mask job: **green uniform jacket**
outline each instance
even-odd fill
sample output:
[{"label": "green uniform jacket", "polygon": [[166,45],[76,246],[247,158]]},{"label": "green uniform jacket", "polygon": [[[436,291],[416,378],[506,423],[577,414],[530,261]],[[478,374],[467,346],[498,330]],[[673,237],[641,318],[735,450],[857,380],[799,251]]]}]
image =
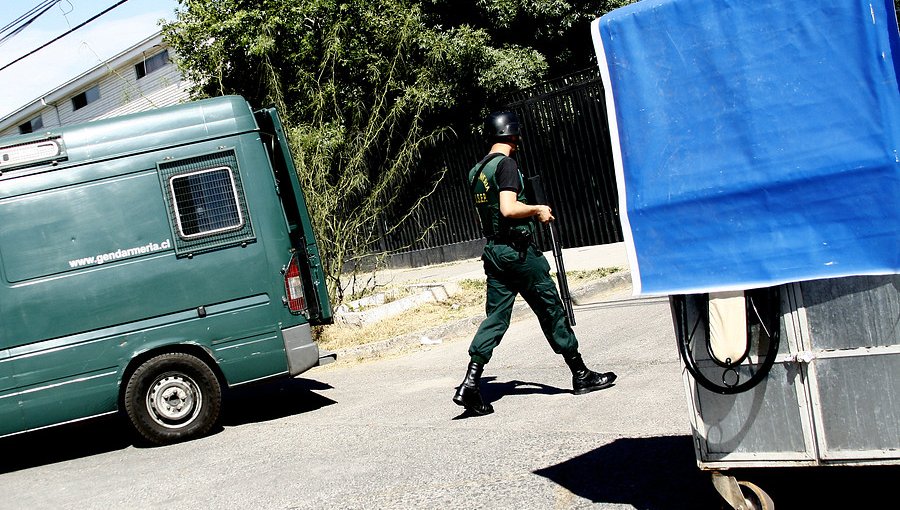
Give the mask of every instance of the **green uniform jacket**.
[{"label": "green uniform jacket", "polygon": [[[532,218],[516,219],[505,218],[501,215],[499,196],[500,190],[496,181],[496,174],[500,164],[506,157],[497,153],[487,156],[491,158],[486,164],[480,162],[469,171],[469,180],[475,205],[480,218],[483,234],[489,238],[508,238],[523,233],[534,234],[534,224]],[[520,170],[518,171],[519,185],[517,200],[527,204],[524,188],[524,180]],[[480,173],[477,171],[484,165]]]}]

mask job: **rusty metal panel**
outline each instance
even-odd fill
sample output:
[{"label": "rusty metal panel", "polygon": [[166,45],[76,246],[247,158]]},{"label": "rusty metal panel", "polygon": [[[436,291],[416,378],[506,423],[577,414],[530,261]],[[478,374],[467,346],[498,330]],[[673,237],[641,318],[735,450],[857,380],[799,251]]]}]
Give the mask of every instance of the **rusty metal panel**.
[{"label": "rusty metal panel", "polygon": [[751,390],[734,395],[718,395],[702,388],[697,389],[698,408],[704,428],[707,453],[713,455],[751,453],[780,453],[785,452],[802,453],[806,451],[800,408],[796,384],[801,384],[797,372],[791,365],[778,363],[774,366],[766,379]]},{"label": "rusty metal panel", "polygon": [[859,356],[826,358],[814,360],[818,390],[818,401],[822,423],[820,433],[823,437],[827,455],[833,456],[839,452],[856,452],[890,450],[900,451],[900,354],[868,354]]},{"label": "rusty metal panel", "polygon": [[810,281],[800,283],[813,349],[845,349],[863,347],[897,345],[900,341],[900,275],[866,276]]}]

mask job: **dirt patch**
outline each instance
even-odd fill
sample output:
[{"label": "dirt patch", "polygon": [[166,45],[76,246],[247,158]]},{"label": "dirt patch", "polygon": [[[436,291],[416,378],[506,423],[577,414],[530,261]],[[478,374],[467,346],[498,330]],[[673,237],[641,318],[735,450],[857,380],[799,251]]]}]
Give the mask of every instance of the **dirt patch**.
[{"label": "dirt patch", "polygon": [[459,284],[459,291],[445,301],[425,303],[400,315],[371,324],[360,326],[344,324],[335,324],[324,328],[318,340],[321,348],[332,351],[384,340],[391,338],[429,329],[436,326],[482,313],[484,309],[485,282],[481,280],[461,280]]},{"label": "dirt patch", "polygon": [[[425,303],[399,315],[371,324],[360,326],[344,324],[334,324],[320,330],[318,340],[321,349],[333,351],[344,350],[368,344],[386,341],[390,339],[427,331],[446,324],[484,316],[485,280],[466,279],[458,282],[459,290],[445,301]],[[596,270],[567,272],[570,291],[574,291],[579,288],[601,281],[606,277],[621,270],[617,268],[601,268]]]}]

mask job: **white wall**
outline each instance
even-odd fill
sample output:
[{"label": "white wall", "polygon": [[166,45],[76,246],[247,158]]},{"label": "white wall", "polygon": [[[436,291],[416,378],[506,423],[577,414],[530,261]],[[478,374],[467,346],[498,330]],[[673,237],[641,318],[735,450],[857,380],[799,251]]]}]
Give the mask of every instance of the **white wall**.
[{"label": "white wall", "polygon": [[[156,54],[164,49],[168,49],[170,58],[176,57],[172,50],[162,43],[161,36],[157,34],[77,78],[57,88],[0,121],[0,136],[15,135],[19,134],[18,126],[41,114],[43,119],[43,129],[121,115],[180,103],[187,100],[189,83],[184,80],[176,65],[171,61],[164,66],[138,79],[134,67],[139,62]],[[100,98],[78,110],[74,110],[72,102],[73,97],[94,86],[99,85]]]}]

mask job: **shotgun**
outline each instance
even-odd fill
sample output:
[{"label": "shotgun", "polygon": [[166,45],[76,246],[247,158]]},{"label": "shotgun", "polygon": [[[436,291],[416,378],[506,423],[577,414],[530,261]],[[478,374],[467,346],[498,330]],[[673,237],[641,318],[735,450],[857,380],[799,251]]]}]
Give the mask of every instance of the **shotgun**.
[{"label": "shotgun", "polygon": [[[545,225],[549,231],[553,254],[557,271],[557,279],[560,295],[566,314],[567,321],[570,327],[576,324],[574,315],[574,311],[563,260],[562,249],[558,235],[557,235],[555,222],[551,222]],[[529,201],[537,205],[549,205],[546,195],[543,189],[539,175],[528,177],[528,181],[530,192]]]}]

